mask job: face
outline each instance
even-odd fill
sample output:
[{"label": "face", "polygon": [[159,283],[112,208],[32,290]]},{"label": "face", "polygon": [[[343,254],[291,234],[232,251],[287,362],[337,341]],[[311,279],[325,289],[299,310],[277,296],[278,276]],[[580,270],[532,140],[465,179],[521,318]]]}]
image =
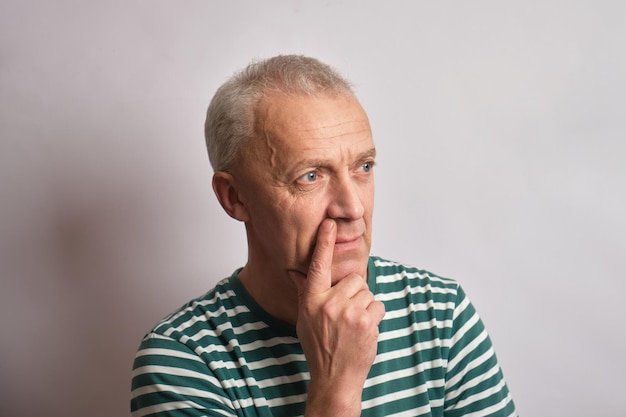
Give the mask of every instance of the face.
[{"label": "face", "polygon": [[374,189],[373,169],[375,152],[370,126],[365,112],[354,98],[346,97],[274,95],[264,99],[257,113],[257,138],[246,145],[239,155],[232,173],[240,199],[246,210],[246,226],[249,249],[248,267],[260,274],[266,274],[274,280],[288,280],[287,270],[295,270],[306,274],[314,247],[319,226],[325,218],[334,219],[337,225],[337,234],[332,267],[333,284],[351,272],[366,277],[371,238]]}]

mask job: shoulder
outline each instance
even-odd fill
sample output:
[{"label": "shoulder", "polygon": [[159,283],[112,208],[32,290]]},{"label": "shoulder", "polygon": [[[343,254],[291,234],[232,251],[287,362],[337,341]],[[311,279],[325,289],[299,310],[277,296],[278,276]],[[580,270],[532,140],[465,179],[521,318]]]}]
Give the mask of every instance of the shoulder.
[{"label": "shoulder", "polygon": [[456,294],[460,287],[456,280],[438,275],[427,270],[375,256],[370,256],[370,266],[374,272],[376,285],[379,291],[389,290],[398,287],[420,288],[441,293]]},{"label": "shoulder", "polygon": [[178,340],[189,338],[193,339],[198,337],[200,332],[209,336],[209,329],[216,329],[231,322],[232,317],[248,312],[247,308],[240,303],[232,284],[232,276],[220,281],[209,291],[201,296],[194,298],[172,312],[160,321],[151,329],[146,338],[162,336]]},{"label": "shoulder", "polygon": [[[145,415],[148,410],[166,407],[172,408],[172,413],[180,413],[195,407],[196,411],[218,409],[221,415],[233,415],[234,406],[224,388],[222,381],[232,377],[229,372],[232,365],[223,361],[228,359],[228,353],[224,345],[222,328],[227,327],[228,315],[237,308],[234,302],[236,297],[226,278],[204,295],[188,302],[159,322],[143,339],[136,353],[133,364],[131,407],[134,415]],[[212,363],[224,364],[220,367],[208,365]]]},{"label": "shoulder", "polygon": [[236,337],[237,329],[233,319],[240,315],[247,315],[249,310],[238,302],[238,298],[232,284],[231,277],[218,282],[215,287],[203,295],[191,300],[171,313],[156,324],[143,338],[139,346],[136,356],[136,365],[146,356],[152,361],[154,352],[158,352],[164,360],[171,361],[175,356],[180,364],[182,359],[193,361],[205,362],[210,359],[227,355],[226,348],[230,340]]}]

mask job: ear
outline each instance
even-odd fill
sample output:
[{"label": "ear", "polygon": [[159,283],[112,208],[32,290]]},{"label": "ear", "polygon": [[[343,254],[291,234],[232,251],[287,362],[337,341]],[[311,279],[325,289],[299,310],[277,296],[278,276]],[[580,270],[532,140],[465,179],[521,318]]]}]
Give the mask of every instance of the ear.
[{"label": "ear", "polygon": [[249,214],[247,209],[244,204],[240,199],[238,190],[232,175],[226,172],[220,171],[214,173],[212,183],[213,189],[221,205],[228,215],[233,218],[246,223],[249,219]]}]

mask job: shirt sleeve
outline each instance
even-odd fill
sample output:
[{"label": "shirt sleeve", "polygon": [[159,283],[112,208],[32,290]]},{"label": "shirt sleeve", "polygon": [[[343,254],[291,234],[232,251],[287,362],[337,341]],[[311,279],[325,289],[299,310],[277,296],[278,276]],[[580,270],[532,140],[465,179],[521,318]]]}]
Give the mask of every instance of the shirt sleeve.
[{"label": "shirt sleeve", "polygon": [[143,340],[134,359],[132,379],[131,412],[133,417],[174,417],[237,416],[236,412],[231,401],[208,365],[186,345],[169,337],[150,332]]},{"label": "shirt sleeve", "polygon": [[445,417],[470,416],[512,417],[517,415],[514,404],[498,363],[491,341],[481,320],[473,306],[459,285],[457,293],[456,305],[453,315],[453,325],[446,374],[444,410]]}]

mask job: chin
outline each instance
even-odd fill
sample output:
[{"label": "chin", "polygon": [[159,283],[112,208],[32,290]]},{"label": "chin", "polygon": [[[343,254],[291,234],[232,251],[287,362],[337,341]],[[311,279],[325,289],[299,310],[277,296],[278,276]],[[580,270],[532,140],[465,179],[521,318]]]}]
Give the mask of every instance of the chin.
[{"label": "chin", "polygon": [[334,284],[339,281],[344,277],[351,274],[356,274],[361,276],[365,279],[367,279],[367,275],[368,257],[363,257],[359,259],[353,259],[337,262],[333,262],[332,270],[331,272],[333,283]]}]

